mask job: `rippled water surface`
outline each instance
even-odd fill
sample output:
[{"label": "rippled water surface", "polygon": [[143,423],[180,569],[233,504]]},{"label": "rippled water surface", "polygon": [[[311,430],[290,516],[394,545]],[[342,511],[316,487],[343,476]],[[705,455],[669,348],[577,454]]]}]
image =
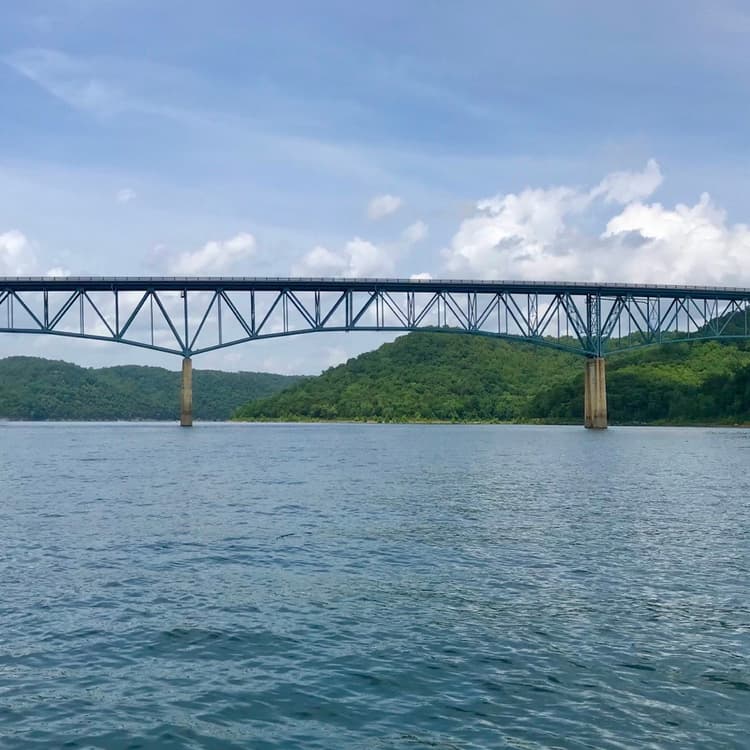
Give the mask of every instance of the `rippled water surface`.
[{"label": "rippled water surface", "polygon": [[321,425],[200,425],[189,431],[169,425],[21,425],[0,423],[0,748],[62,748],[748,748],[750,733],[750,431],[614,428],[603,434],[562,427]]}]

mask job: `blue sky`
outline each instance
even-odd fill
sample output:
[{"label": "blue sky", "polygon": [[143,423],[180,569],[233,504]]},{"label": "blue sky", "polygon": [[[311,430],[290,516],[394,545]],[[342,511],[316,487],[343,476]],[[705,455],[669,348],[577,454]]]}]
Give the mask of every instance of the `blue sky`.
[{"label": "blue sky", "polygon": [[[739,2],[483,2],[254,2],[181,0],[29,0],[0,7],[0,274],[61,272],[79,274],[408,275],[633,280],[749,284],[750,158],[747,128],[750,117],[750,6]],[[304,342],[269,342],[213,355],[203,366],[314,372],[383,340],[363,335],[307,337]],[[179,363],[121,347],[5,336],[0,352],[57,356],[87,364],[118,362]]]}]

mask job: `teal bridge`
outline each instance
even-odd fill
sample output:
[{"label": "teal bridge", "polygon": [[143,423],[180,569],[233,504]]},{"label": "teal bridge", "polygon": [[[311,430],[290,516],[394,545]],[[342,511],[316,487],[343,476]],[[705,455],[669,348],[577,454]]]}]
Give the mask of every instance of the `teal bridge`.
[{"label": "teal bridge", "polygon": [[510,339],[572,352],[585,357],[585,427],[607,427],[605,358],[610,354],[648,345],[692,340],[744,338],[749,336],[750,289],[598,283],[361,278],[242,278],[98,277],[34,278],[0,278],[0,333],[41,334],[114,342],[177,355],[183,358],[181,425],[192,425],[192,356],[256,340],[327,331],[403,332],[424,329]]}]

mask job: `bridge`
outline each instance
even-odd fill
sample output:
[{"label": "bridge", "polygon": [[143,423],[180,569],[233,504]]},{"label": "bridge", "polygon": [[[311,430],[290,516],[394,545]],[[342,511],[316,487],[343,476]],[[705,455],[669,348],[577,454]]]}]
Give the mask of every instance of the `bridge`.
[{"label": "bridge", "polygon": [[749,332],[750,289],[705,287],[596,283],[365,278],[247,278],[91,277],[41,278],[0,277],[0,332],[51,335],[113,342],[182,356],[181,425],[192,426],[192,356],[257,340],[327,331],[407,332],[421,329],[495,337],[573,352],[585,358],[584,423],[587,428],[607,428],[606,356],[654,344],[699,340],[748,338]]}]

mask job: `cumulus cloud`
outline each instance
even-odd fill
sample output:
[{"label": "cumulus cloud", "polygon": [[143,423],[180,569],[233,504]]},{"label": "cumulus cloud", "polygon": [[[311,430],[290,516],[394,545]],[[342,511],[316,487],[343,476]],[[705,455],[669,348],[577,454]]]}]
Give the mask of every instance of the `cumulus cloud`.
[{"label": "cumulus cloud", "polygon": [[592,199],[604,196],[605,202],[614,202],[624,205],[634,201],[645,199],[654,193],[664,180],[659,165],[654,159],[650,159],[642,172],[623,171],[610,173],[589,193]]},{"label": "cumulus cloud", "polygon": [[347,244],[346,251],[350,257],[349,265],[353,276],[375,276],[393,273],[394,267],[393,257],[386,250],[360,238],[356,238]]},{"label": "cumulus cloud", "polygon": [[254,256],[256,245],[254,237],[248,233],[241,233],[230,239],[223,241],[209,241],[201,248],[192,252],[184,252],[172,260],[169,268],[170,272],[176,275],[190,276],[211,273],[218,273],[227,271],[240,262]]},{"label": "cumulus cloud", "polygon": [[30,242],[24,234],[16,229],[0,234],[0,276],[16,276],[31,275],[37,272],[37,261]]},{"label": "cumulus cloud", "polygon": [[368,205],[367,213],[370,220],[378,220],[396,212],[402,206],[403,202],[401,198],[390,194],[384,194],[372,198]]},{"label": "cumulus cloud", "polygon": [[428,232],[428,227],[426,223],[420,220],[418,220],[405,229],[402,234],[403,241],[408,245],[414,245],[426,239]]},{"label": "cumulus cloud", "polygon": [[729,225],[725,212],[714,204],[705,192],[694,206],[679,204],[671,210],[658,203],[650,204],[635,202],[625,207],[623,211],[610,219],[602,236],[603,242],[620,250],[621,267],[627,278],[637,281],[650,281],[689,282],[711,284],[750,284],[750,269],[747,264],[750,257],[750,228],[744,224]]},{"label": "cumulus cloud", "polygon": [[443,255],[447,273],[482,278],[507,279],[621,281],[652,283],[750,284],[750,229],[744,224],[729,224],[725,213],[705,193],[693,206],[680,204],[672,208],[645,201],[661,185],[662,177],[658,164],[652,159],[642,172],[618,172],[608,175],[596,186],[588,191],[566,186],[543,189],[527,189],[517,194],[500,195],[478,202],[474,215],[463,221]]},{"label": "cumulus cloud", "polygon": [[576,210],[581,198],[573,189],[561,187],[549,189],[527,189],[518,194],[509,194],[479,201],[476,215],[463,221],[448,250],[444,251],[447,271],[490,278],[512,277],[519,274],[544,272],[548,276],[562,271],[561,265],[566,262],[559,241],[565,231],[565,217],[572,211]]},{"label": "cumulus cloud", "polygon": [[352,277],[385,276],[394,273],[394,260],[392,251],[363,239],[356,237],[347,243],[341,251],[335,252],[319,245],[305,255],[292,269],[292,276],[335,276]]},{"label": "cumulus cloud", "polygon": [[116,202],[122,204],[126,204],[130,202],[135,199],[137,195],[135,191],[129,188],[123,188],[117,192],[116,197]]}]

